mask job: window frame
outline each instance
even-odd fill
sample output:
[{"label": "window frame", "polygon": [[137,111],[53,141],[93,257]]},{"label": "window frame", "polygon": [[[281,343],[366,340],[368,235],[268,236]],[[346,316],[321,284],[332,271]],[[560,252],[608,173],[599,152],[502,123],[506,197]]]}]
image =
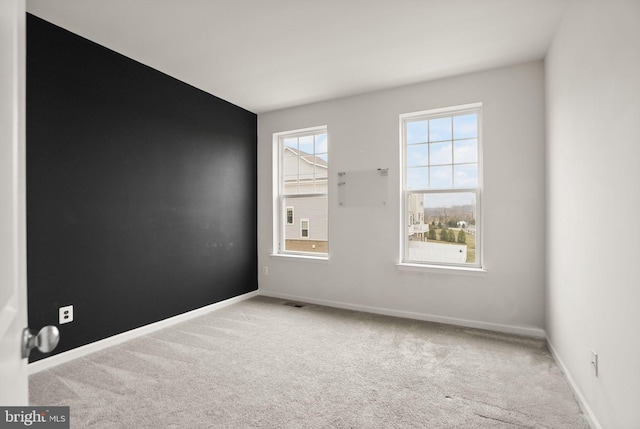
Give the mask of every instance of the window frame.
[{"label": "window frame", "polygon": [[[322,252],[316,252],[285,250],[285,227],[295,225],[295,217],[293,225],[287,223],[286,211],[289,206],[284,204],[286,199],[310,198],[325,198],[327,202],[327,246],[328,248],[330,235],[329,226],[329,166],[327,166],[327,181],[326,192],[319,192],[288,194],[284,194],[284,147],[283,143],[285,139],[305,137],[310,135],[327,134],[327,156],[329,152],[329,143],[328,128],[326,124],[302,129],[273,133],[273,140],[273,247],[272,256],[293,256],[311,259],[323,259],[328,260],[330,254]],[[310,225],[310,221],[307,217],[303,219]],[[302,238],[302,221],[300,227],[300,235]],[[309,236],[300,239],[310,240]],[[310,228],[306,228],[309,233]]]},{"label": "window frame", "polygon": [[[400,214],[401,220],[400,224],[399,267],[403,266],[407,267],[445,269],[477,271],[484,271],[482,198],[483,184],[483,134],[482,126],[483,104],[480,102],[468,104],[413,112],[399,115],[400,147],[400,185],[401,189]],[[476,187],[456,187],[452,177],[451,187],[430,189],[428,183],[427,188],[415,189],[408,189],[407,182],[408,169],[407,154],[407,123],[420,120],[428,120],[458,116],[470,113],[477,113],[477,160],[478,182]],[[475,239],[475,249],[476,253],[475,262],[471,263],[462,263],[414,260],[409,258],[409,238],[407,233],[410,225],[409,214],[409,199],[411,194],[450,194],[452,193],[475,193],[476,204],[475,211],[476,228]],[[452,153],[455,149],[455,138],[451,135]],[[450,164],[453,169],[456,164],[453,157]]]}]

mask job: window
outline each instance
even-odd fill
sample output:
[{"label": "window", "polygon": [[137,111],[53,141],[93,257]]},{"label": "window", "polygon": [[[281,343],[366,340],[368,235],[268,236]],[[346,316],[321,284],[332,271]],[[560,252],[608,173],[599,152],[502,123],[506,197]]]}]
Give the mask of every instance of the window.
[{"label": "window", "polygon": [[[274,248],[278,254],[296,254],[314,256],[327,256],[328,249],[328,147],[326,126],[308,129],[274,134],[274,153],[277,153],[277,163],[274,167],[277,185],[274,212]],[[301,220],[297,225],[294,215]]]},{"label": "window", "polygon": [[294,225],[294,207],[287,207],[286,210],[286,225]]},{"label": "window", "polygon": [[454,266],[481,268],[480,204],[482,176],[481,171],[481,104],[476,104],[400,115],[401,124],[403,203],[402,263]]}]

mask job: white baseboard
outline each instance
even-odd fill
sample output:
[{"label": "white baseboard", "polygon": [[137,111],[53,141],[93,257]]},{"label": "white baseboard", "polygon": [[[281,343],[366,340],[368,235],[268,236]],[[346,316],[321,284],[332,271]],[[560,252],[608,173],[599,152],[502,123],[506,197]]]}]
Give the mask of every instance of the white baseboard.
[{"label": "white baseboard", "polygon": [[67,351],[43,359],[29,364],[28,369],[29,374],[33,374],[56,366],[87,355],[124,342],[133,339],[146,335],[159,330],[212,312],[236,303],[260,295],[257,290],[219,302],[147,325],[119,334]]},{"label": "white baseboard", "polygon": [[593,429],[603,429],[581,391],[575,382],[568,369],[560,357],[555,348],[547,337],[547,343],[548,347],[551,352],[553,357],[565,376],[569,384],[573,391],[574,395],[588,422]]},{"label": "white baseboard", "polygon": [[270,297],[333,307],[364,312],[384,315],[446,324],[487,330],[492,331],[546,339],[546,333],[543,329],[537,328],[514,326],[477,321],[413,312],[360,305],[307,297],[268,291],[259,290],[260,295]]}]

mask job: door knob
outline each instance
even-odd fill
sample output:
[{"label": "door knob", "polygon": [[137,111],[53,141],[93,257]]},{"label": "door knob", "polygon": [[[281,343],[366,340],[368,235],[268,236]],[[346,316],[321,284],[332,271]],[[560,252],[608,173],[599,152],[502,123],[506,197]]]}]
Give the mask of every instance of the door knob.
[{"label": "door knob", "polygon": [[55,349],[59,342],[60,339],[58,327],[51,325],[43,327],[36,335],[32,334],[29,328],[25,328],[23,331],[22,340],[22,358],[28,358],[32,349],[36,347],[43,353],[48,353]]}]

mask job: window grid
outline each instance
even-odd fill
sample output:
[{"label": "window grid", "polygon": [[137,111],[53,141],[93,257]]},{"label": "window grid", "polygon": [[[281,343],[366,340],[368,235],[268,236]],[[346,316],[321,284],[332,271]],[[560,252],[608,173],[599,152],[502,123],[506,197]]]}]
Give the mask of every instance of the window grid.
[{"label": "window grid", "polygon": [[[421,112],[401,116],[403,157],[403,220],[410,222],[404,225],[402,253],[401,258],[403,262],[431,265],[447,265],[481,267],[480,215],[481,159],[481,103],[478,104],[438,110],[445,113]],[[416,258],[415,242],[409,251],[410,243],[414,236],[425,242],[441,240],[441,229],[436,235],[436,227],[417,220],[421,213],[411,211],[421,210],[410,206],[440,198],[443,196],[466,199],[473,202],[473,219],[472,228],[468,228],[470,222],[460,219],[454,227],[455,244],[465,244],[464,241],[473,243],[473,248],[467,247],[472,261],[454,262],[439,260],[431,260],[423,255]],[[446,170],[446,183],[438,182],[435,172]],[[467,233],[471,232],[474,236],[459,238],[463,226]],[[440,125],[444,122],[448,122],[444,132],[433,124]],[[465,130],[465,121],[470,121],[470,130]],[[417,136],[411,132],[419,131]]]},{"label": "window grid", "polygon": [[[291,173],[283,177],[281,181],[283,188],[280,194],[289,197],[299,194],[327,194],[318,188],[325,188],[328,177],[328,154],[326,144],[327,135],[325,130],[317,133],[296,135],[289,135],[281,137],[282,161],[284,165],[283,175],[287,169]],[[312,166],[312,173],[301,173],[304,167]],[[290,170],[293,165],[295,172]]]},{"label": "window grid", "polygon": [[[476,168],[475,176],[477,176],[478,160],[478,145],[477,124],[475,135],[470,137],[466,136],[457,137],[456,118],[469,117],[478,113],[466,111],[450,115],[430,116],[420,117],[405,121],[405,128],[412,123],[419,123],[424,122],[426,126],[424,138],[413,141],[406,141],[406,152],[407,156],[412,149],[424,147],[426,154],[425,162],[411,163],[406,159],[407,171],[420,175],[421,170],[426,179],[426,186],[411,188],[417,190],[477,187],[477,180],[471,184],[456,180],[457,176],[456,171],[462,172],[464,168]],[[432,121],[439,121],[449,119],[447,138],[432,138]],[[434,182],[434,174],[447,168],[450,186],[439,185]],[[466,160],[462,154],[468,145],[475,146],[475,155],[473,160]],[[435,154],[436,147],[447,146],[448,154],[445,155],[446,160],[442,161],[442,155],[438,159]],[[456,154],[456,149],[460,149],[460,154]]]},{"label": "window grid", "polygon": [[[274,226],[274,248],[279,253],[293,253],[305,256],[327,256],[328,242],[328,137],[326,127],[316,127],[308,129],[274,134],[274,142],[277,146],[278,159],[277,170],[278,185],[276,189],[278,193],[274,209],[277,222]],[[308,226],[314,221],[313,235]]]}]

